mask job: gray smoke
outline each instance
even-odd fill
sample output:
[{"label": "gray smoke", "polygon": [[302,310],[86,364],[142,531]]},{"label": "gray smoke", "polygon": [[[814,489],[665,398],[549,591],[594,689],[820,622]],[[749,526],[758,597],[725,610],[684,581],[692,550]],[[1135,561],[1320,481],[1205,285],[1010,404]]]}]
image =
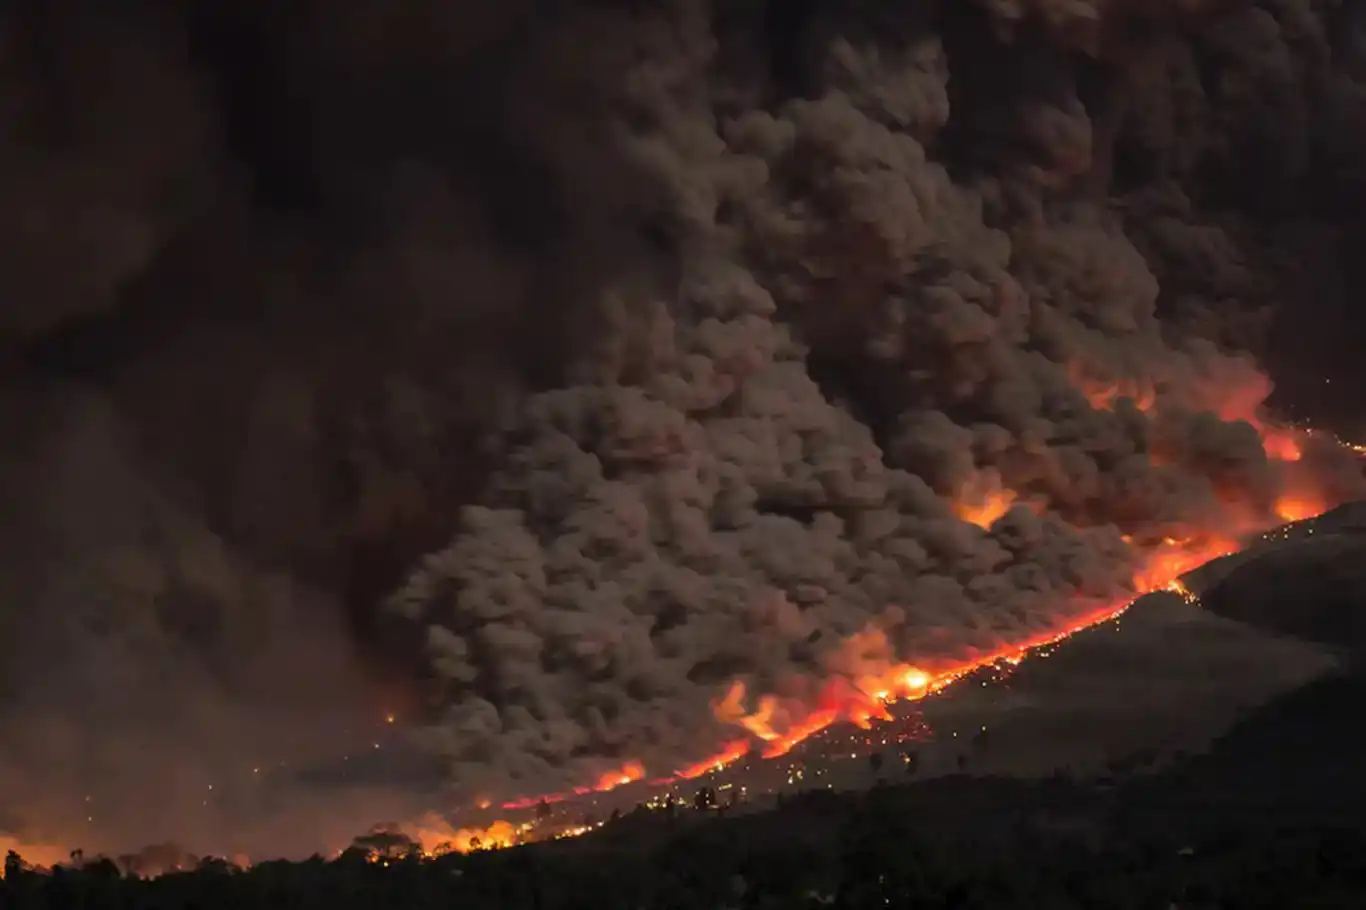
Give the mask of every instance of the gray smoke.
[{"label": "gray smoke", "polygon": [[414,557],[449,535],[452,515],[481,485],[480,433],[503,399],[558,378],[562,352],[589,344],[602,285],[629,287],[655,256],[634,229],[632,164],[605,142],[593,72],[565,69],[557,30],[529,30],[526,5],[503,5],[497,15],[448,13],[440,3],[406,4],[377,29],[366,4],[231,4],[48,4],[19,2],[0,13],[0,78],[4,83],[0,234],[1,496],[4,506],[0,617],[0,807],[4,828],[27,838],[112,850],[178,837],[196,851],[305,850],[345,843],[375,821],[433,807],[412,799],[403,759],[385,781],[366,771],[351,792],[316,792],[309,766],[330,766],[359,751],[404,752],[384,714],[410,725],[423,707],[417,679],[376,632],[377,603]]},{"label": "gray smoke", "polygon": [[[901,658],[944,659],[1052,624],[1083,600],[1122,596],[1137,556],[1127,543],[1222,526],[1233,500],[1267,511],[1285,478],[1246,423],[1267,385],[1240,350],[1260,347],[1266,320],[1333,304],[1321,274],[1351,285],[1349,248],[1361,190],[1363,50],[1347,9],[1307,3],[826,3],[502,4],[487,13],[421,0],[382,13],[360,1],[277,4],[47,4],[32,0],[0,12],[0,300],[0,484],[5,510],[0,557],[0,823],[17,833],[99,846],[182,838],[194,850],[291,849],[431,805],[418,746],[445,759],[458,796],[556,789],[636,758],[660,774],[709,752],[721,736],[709,704],[731,679],[799,699],[858,660],[840,642],[877,627]],[[953,505],[1002,488],[1018,505],[988,531],[961,520]],[[1325,361],[1307,355],[1275,372],[1293,385]],[[1357,476],[1332,464],[1320,471],[1344,493]],[[335,783],[358,750],[368,750],[353,785]]]},{"label": "gray smoke", "polygon": [[[697,5],[681,4],[638,28],[649,49],[621,81],[631,128],[622,142],[658,182],[681,272],[677,283],[620,301],[619,343],[578,360],[575,383],[527,397],[502,427],[499,466],[451,544],[428,560],[390,604],[400,616],[425,626],[437,691],[447,705],[434,730],[462,785],[500,790],[582,783],[616,759],[639,758],[660,774],[702,757],[722,739],[711,705],[729,680],[743,679],[751,692],[813,697],[807,686],[847,670],[847,639],[871,627],[887,634],[897,659],[919,662],[957,658],[1058,626],[1069,611],[1125,597],[1140,557],[1123,540],[1224,533],[1233,523],[1229,502],[1243,503],[1268,520],[1285,479],[1248,423],[1269,387],[1249,360],[1202,338],[1167,331],[1157,318],[1161,281],[1127,231],[1121,200],[1093,193],[1100,127],[1081,99],[1077,58],[1056,46],[1020,51],[1024,89],[993,122],[996,160],[986,170],[955,174],[936,150],[950,146],[955,58],[933,21],[898,14],[816,13],[799,37],[803,92],[787,98],[742,64],[728,68],[727,36]],[[1111,37],[1077,36],[1076,26],[1110,28],[1106,10],[992,9],[1002,26],[1034,17],[1101,57]],[[987,531],[959,518],[953,503],[1006,487],[1023,501]],[[1125,389],[1108,408],[1086,399],[1087,382]],[[1247,283],[1246,268],[1229,248],[1231,283]],[[1181,22],[1148,22],[1171,40]]]}]

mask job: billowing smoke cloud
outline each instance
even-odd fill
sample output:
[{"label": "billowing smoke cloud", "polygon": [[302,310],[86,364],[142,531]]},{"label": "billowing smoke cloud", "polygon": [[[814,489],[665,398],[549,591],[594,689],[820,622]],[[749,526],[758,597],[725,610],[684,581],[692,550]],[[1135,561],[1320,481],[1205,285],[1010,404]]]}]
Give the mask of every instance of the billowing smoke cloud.
[{"label": "billowing smoke cloud", "polygon": [[[790,41],[799,90],[788,92],[726,56],[732,36],[699,9],[684,4],[652,25],[673,35],[621,82],[633,129],[624,142],[661,185],[681,271],[678,284],[623,305],[621,343],[580,360],[577,383],[529,396],[502,432],[504,454],[479,505],[465,510],[461,532],[391,601],[396,612],[426,625],[435,676],[447,707],[436,729],[461,781],[479,787],[573,785],[626,758],[662,774],[705,756],[722,738],[715,702],[728,681],[811,704],[823,680],[861,671],[862,660],[949,661],[1061,625],[1068,611],[1126,597],[1149,545],[1165,538],[1232,534],[1249,513],[1273,522],[1288,466],[1269,457],[1255,424],[1270,386],[1248,359],[1157,321],[1161,283],[1095,171],[1112,129],[1081,100],[1083,65],[1114,66],[1126,10],[994,10],[1066,38],[1061,47],[1008,30],[1006,60],[1018,43],[1019,87],[985,125],[968,123],[952,136],[956,104],[972,109],[971,80],[955,99],[955,65],[978,66],[971,46],[955,48],[935,17],[813,12]],[[961,172],[935,150],[988,141],[992,156]],[[1144,24],[1168,40],[1200,10],[1171,9],[1172,23],[1148,8]],[[888,654],[849,652],[870,627]],[[994,523],[970,520],[994,496],[1002,513]],[[1112,95],[1132,92],[1117,74]],[[1248,282],[1235,260],[1232,283]]]},{"label": "billowing smoke cloud", "polygon": [[[602,287],[628,287],[655,266],[633,223],[633,165],[606,142],[591,70],[567,71],[555,30],[534,31],[514,3],[497,14],[452,15],[439,4],[407,4],[377,25],[357,4],[189,4],[138,2],[112,13],[102,4],[9,3],[0,18],[5,106],[0,185],[0,356],[4,362],[3,522],[0,682],[5,747],[0,750],[0,830],[96,849],[183,837],[194,850],[310,849],[345,842],[357,831],[408,812],[406,793],[321,794],[310,767],[400,746],[384,715],[410,722],[421,704],[411,668],[382,661],[375,606],[413,559],[451,533],[451,516],[481,485],[480,431],[506,398],[558,379],[563,352],[588,346]],[[350,781],[413,788],[398,770],[376,783],[373,768]]]},{"label": "billowing smoke cloud", "polygon": [[381,13],[361,2],[103,5],[31,2],[1,13],[0,358],[4,359],[0,659],[0,827],[95,845],[184,837],[197,849],[279,849],[340,836],[423,804],[410,762],[341,775],[357,750],[404,752],[382,715],[429,721],[423,743],[452,764],[458,793],[501,795],[577,783],[630,758],[660,773],[706,754],[721,737],[712,703],[732,680],[802,701],[819,682],[885,659],[942,660],[1050,625],[1079,604],[1123,596],[1149,543],[1270,515],[1290,479],[1336,499],[1356,478],[1311,446],[1300,463],[1269,457],[1254,425],[1269,384],[1236,349],[1256,343],[1267,305],[1307,287],[1299,264],[1268,252],[1346,244],[1360,208],[1329,204],[1360,192],[1361,49],[1305,3],[950,3],[846,8],[838,3],[505,4],[468,13],[423,0]]}]

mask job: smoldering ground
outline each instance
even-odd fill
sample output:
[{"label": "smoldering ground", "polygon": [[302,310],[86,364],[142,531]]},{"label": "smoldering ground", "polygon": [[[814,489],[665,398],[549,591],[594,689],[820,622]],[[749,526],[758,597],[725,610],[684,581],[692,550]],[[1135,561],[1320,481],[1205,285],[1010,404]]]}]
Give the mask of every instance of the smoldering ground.
[{"label": "smoldering ground", "polygon": [[[290,762],[345,753],[400,699],[463,793],[559,787],[631,757],[664,772],[716,744],[710,699],[732,677],[784,695],[865,661],[946,655],[1046,624],[1078,601],[1120,595],[1138,557],[1124,541],[1221,528],[1232,502],[1267,510],[1288,477],[1247,424],[1266,385],[1237,349],[1255,343],[1261,314],[1297,282],[1278,224],[1344,248],[1359,226],[1330,200],[1357,192],[1361,106],[1355,46],[1329,38],[1332,13],[1307,4],[999,4],[500,4],[497,12],[454,12],[441,4],[131,5],[13,3],[4,15],[3,350],[6,364],[4,680],[14,741],[3,797],[26,825],[88,823],[92,836],[155,839],[204,831],[198,787],[278,754]],[[963,504],[1009,488],[1021,504],[987,532],[960,519]],[[875,624],[891,653],[851,655],[837,643]],[[1325,496],[1349,493],[1354,476],[1328,463]]]}]

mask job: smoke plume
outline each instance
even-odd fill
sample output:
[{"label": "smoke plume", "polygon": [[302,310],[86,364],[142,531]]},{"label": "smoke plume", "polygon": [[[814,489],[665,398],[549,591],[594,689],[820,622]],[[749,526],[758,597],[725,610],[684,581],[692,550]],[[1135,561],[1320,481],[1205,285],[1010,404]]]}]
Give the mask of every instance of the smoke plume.
[{"label": "smoke plume", "polygon": [[[0,12],[0,291],[2,537],[0,830],[92,845],[241,832],[200,849],[288,849],[426,808],[434,798],[504,797],[577,785],[630,761],[663,775],[709,755],[760,695],[809,706],[826,683],[894,663],[934,666],[1057,627],[1070,615],[1127,596],[1163,542],[1229,538],[1275,518],[1290,494],[1324,504],[1357,494],[1360,473],[1325,439],[1298,439],[1293,459],[1269,440],[1271,383],[1249,353],[1268,355],[1281,411],[1341,420],[1346,405],[1321,383],[1351,378],[1350,332],[1299,332],[1310,313],[1346,312],[1359,256],[1366,49],[1350,6],[1291,0],[1253,2],[661,3],[507,3],[474,12],[427,0],[381,8],[355,0],[288,4],[30,2]],[[364,752],[368,772],[333,773]]]}]

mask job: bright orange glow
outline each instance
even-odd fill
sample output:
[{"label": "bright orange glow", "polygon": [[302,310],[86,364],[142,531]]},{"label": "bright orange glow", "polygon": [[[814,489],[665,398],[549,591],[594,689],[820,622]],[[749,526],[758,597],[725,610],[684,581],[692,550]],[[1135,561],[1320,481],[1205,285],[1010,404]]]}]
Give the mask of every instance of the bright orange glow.
[{"label": "bright orange glow", "polygon": [[1180,576],[1208,562],[1234,552],[1239,548],[1235,540],[1213,537],[1195,541],[1167,538],[1147,551],[1141,570],[1135,574],[1133,585],[1137,594],[1143,594],[1169,588],[1178,581]]},{"label": "bright orange glow", "polygon": [[[1246,420],[1260,435],[1269,460],[1283,465],[1284,492],[1270,510],[1242,502],[1227,502],[1221,529],[1192,529],[1183,536],[1141,543],[1128,534],[1123,538],[1137,558],[1129,594],[1109,603],[1078,604],[1070,611],[1060,611],[1057,624],[987,650],[915,665],[896,660],[894,648],[876,625],[848,638],[829,665],[843,668],[816,686],[812,698],[784,698],[765,692],[753,693],[745,680],[733,680],[711,704],[715,720],[737,732],[713,755],[653,780],[640,762],[630,762],[601,776],[593,786],[503,803],[507,810],[525,809],[542,803],[555,804],[582,793],[603,792],[640,780],[662,786],[711,774],[752,755],[762,758],[780,757],[820,732],[843,721],[863,727],[891,718],[888,707],[897,702],[915,701],[941,691],[968,674],[983,667],[1018,665],[1032,652],[1054,644],[1082,630],[1118,617],[1140,595],[1164,589],[1194,603],[1197,599],[1180,577],[1212,560],[1237,551],[1239,536],[1263,531],[1281,522],[1308,519],[1336,505],[1317,490],[1309,468],[1302,464],[1303,443],[1313,435],[1366,455],[1366,447],[1355,447],[1313,431],[1273,426],[1258,418],[1253,401],[1258,389],[1245,389],[1211,406],[1225,420]],[[984,473],[958,493],[950,505],[962,520],[990,529],[1020,498],[994,474]],[[1157,396],[1150,384],[1077,381],[1094,407],[1112,407],[1120,397],[1130,397],[1142,412],[1152,409]],[[559,828],[548,832],[501,823],[497,830],[536,838],[575,836],[593,827]],[[446,839],[466,850],[474,835],[482,845],[509,840],[485,833]]]},{"label": "bright orange glow", "polygon": [[[766,758],[783,755],[805,739],[841,720],[865,726],[872,720],[889,718],[887,707],[896,702],[917,700],[942,690],[969,673],[987,666],[1020,663],[1029,653],[1058,642],[1086,628],[1117,617],[1129,607],[1130,597],[1120,602],[1097,606],[1079,613],[1058,628],[1042,631],[982,653],[932,667],[919,667],[882,658],[883,666],[853,678],[838,677],[826,682],[814,707],[809,709],[799,704],[783,704],[771,696],[759,696],[754,712],[736,715],[736,707],[744,703],[745,691],[743,682],[732,683],[725,697],[716,704],[718,719],[743,727],[765,743],[761,754]],[[1135,596],[1166,588],[1186,593],[1177,576],[1236,549],[1232,541],[1212,538],[1195,541],[1166,540],[1152,548],[1143,570],[1135,575],[1133,587]],[[892,650],[876,629],[855,637],[866,662],[870,643],[881,644],[884,655]],[[778,717],[786,723],[780,730],[773,724]]]},{"label": "bright orange glow", "polygon": [[1015,492],[1003,486],[998,476],[990,475],[983,475],[964,488],[953,500],[953,512],[962,520],[973,524],[983,529],[988,529],[1004,516],[1018,498]]},{"label": "bright orange glow", "polygon": [[1068,370],[1071,383],[1087,400],[1091,407],[1097,410],[1112,410],[1121,398],[1129,398],[1138,410],[1146,413],[1152,409],[1156,401],[1156,390],[1153,384],[1146,380],[1133,378],[1111,379],[1098,379],[1091,377],[1082,364],[1070,364]]},{"label": "bright orange glow", "polygon": [[[1212,560],[1236,551],[1240,535],[1262,531],[1281,521],[1301,520],[1321,513],[1332,505],[1311,489],[1310,478],[1300,472],[1285,475],[1288,492],[1278,500],[1272,512],[1262,514],[1248,504],[1229,503],[1226,529],[1141,544],[1124,537],[1139,559],[1129,595],[1115,602],[1074,609],[1057,626],[1002,644],[995,649],[922,666],[896,661],[882,631],[873,627],[851,638],[844,646],[859,671],[834,675],[819,686],[813,699],[785,699],[769,693],[752,693],[744,680],[732,681],[711,706],[716,720],[743,735],[729,740],[716,754],[652,782],[662,784],[699,777],[732,764],[751,754],[766,758],[782,756],[807,739],[842,721],[864,726],[889,718],[888,705],[903,701],[915,701],[940,691],[980,667],[1019,664],[1031,652],[1056,643],[1083,629],[1120,616],[1137,596],[1164,589],[1191,601],[1196,598],[1179,579],[1182,575]],[[982,527],[990,527],[1018,498],[995,477],[985,475],[953,501],[955,514]],[[1270,427],[1260,420],[1249,420],[1262,436],[1269,457],[1286,464],[1299,461],[1307,431]],[[1088,399],[1110,406],[1120,396],[1132,397],[1141,410],[1151,408],[1155,397],[1150,388],[1120,383],[1102,386],[1092,383],[1087,388]],[[646,769],[636,766],[630,774],[611,773],[602,777],[596,786],[573,792],[606,791],[622,782],[641,780]],[[505,808],[523,808],[544,799],[553,802],[572,796],[570,792],[505,804]],[[1245,410],[1239,397],[1223,410]]]},{"label": "bright orange glow", "polygon": [[1306,496],[1287,495],[1280,498],[1276,504],[1276,512],[1279,518],[1286,522],[1292,522],[1301,521],[1323,513],[1326,505],[1318,499]]},{"label": "bright orange glow", "polygon": [[[799,697],[755,690],[752,680],[736,679],[721,689],[711,707],[723,743],[713,755],[665,773],[632,759],[601,775],[590,785],[502,802],[502,810],[519,811],[558,804],[577,796],[606,792],[641,781],[663,786],[707,776],[749,757],[772,758],[785,755],[808,739],[840,722],[865,727],[891,718],[890,705],[927,698],[980,668],[1017,665],[1033,653],[1087,628],[1119,617],[1138,596],[1163,589],[1194,603],[1197,599],[1181,580],[1187,572],[1238,549],[1240,538],[1284,522],[1300,521],[1318,515],[1337,504],[1313,473],[1316,452],[1335,445],[1366,456],[1366,447],[1347,443],[1319,431],[1273,425],[1258,416],[1254,390],[1243,389],[1220,402],[1207,390],[1211,410],[1227,420],[1245,420],[1257,431],[1282,491],[1273,504],[1237,501],[1230,493],[1215,527],[1190,527],[1162,540],[1144,539],[1141,533],[1122,536],[1135,559],[1128,592],[1112,601],[1060,603],[1049,627],[1022,633],[991,648],[904,663],[883,629],[873,624],[846,639],[826,660],[826,677],[809,680]],[[509,846],[531,840],[574,836],[595,829],[596,823],[567,825],[562,815],[537,813],[538,819],[519,823],[499,819],[484,826],[455,828],[438,816],[430,814],[403,828],[427,856]],[[988,529],[1021,500],[995,473],[983,472],[956,495],[949,506],[963,520]],[[1074,372],[1073,379],[1094,407],[1112,408],[1121,396],[1131,398],[1140,411],[1150,411],[1158,400],[1153,386],[1135,382],[1096,383]],[[0,850],[14,849],[31,862],[44,866],[67,860],[67,850],[55,846],[23,844],[0,837]],[[1031,507],[1046,508],[1046,502],[1035,497],[1026,501]],[[479,799],[480,810],[492,808],[489,799]],[[396,723],[394,714],[385,714],[385,723]]]},{"label": "bright orange glow", "polygon": [[955,511],[959,518],[987,530],[1008,511],[1015,499],[1015,494],[1008,491],[990,494],[983,501],[976,503],[959,503],[955,505]]},{"label": "bright orange glow", "polygon": [[605,791],[643,779],[645,775],[645,768],[640,762],[631,761],[618,770],[603,774],[592,788],[595,791]]},{"label": "bright orange glow", "polygon": [[38,867],[52,867],[60,863],[70,863],[70,849],[47,843],[33,843],[21,841],[7,835],[0,835],[0,856],[12,851],[19,855],[27,862]]},{"label": "bright orange glow", "polygon": [[543,803],[558,803],[576,795],[585,795],[595,792],[606,792],[643,779],[646,772],[644,767],[639,761],[628,761],[619,768],[602,774],[592,786],[578,787],[566,792],[519,798],[500,804],[503,809],[514,810],[528,808]]},{"label": "bright orange glow", "polygon": [[433,857],[451,853],[468,853],[476,850],[505,848],[521,843],[530,829],[530,824],[515,825],[511,822],[498,820],[485,827],[471,827],[456,829],[434,813],[403,827],[404,833],[420,846],[424,857]]},{"label": "bright orange glow", "polygon": [[[733,764],[746,756],[750,750],[750,743],[744,740],[732,740],[724,745],[716,754],[702,761],[677,770],[670,780],[691,780],[722,769]],[[743,687],[739,692],[743,696]]]},{"label": "bright orange glow", "polygon": [[1164,590],[1177,595],[1188,603],[1199,603],[1199,596],[1194,592],[1180,579],[1176,579],[1166,585]]},{"label": "bright orange glow", "polygon": [[[1224,421],[1245,421],[1254,427],[1262,438],[1264,451],[1269,460],[1284,462],[1298,462],[1303,456],[1303,440],[1309,436],[1309,431],[1292,427],[1272,426],[1260,416],[1259,412],[1272,387],[1266,376],[1256,371],[1249,371],[1210,386],[1191,390],[1198,405],[1207,408]],[[1152,413],[1157,403],[1157,392],[1154,383],[1141,378],[1097,379],[1087,367],[1079,363],[1068,365],[1069,381],[1086,399],[1093,409],[1111,411],[1122,397],[1131,399],[1138,411]]]},{"label": "bright orange glow", "polygon": [[1269,459],[1287,462],[1297,462],[1302,458],[1303,452],[1302,445],[1297,433],[1291,430],[1274,429],[1262,432],[1263,446]]}]

